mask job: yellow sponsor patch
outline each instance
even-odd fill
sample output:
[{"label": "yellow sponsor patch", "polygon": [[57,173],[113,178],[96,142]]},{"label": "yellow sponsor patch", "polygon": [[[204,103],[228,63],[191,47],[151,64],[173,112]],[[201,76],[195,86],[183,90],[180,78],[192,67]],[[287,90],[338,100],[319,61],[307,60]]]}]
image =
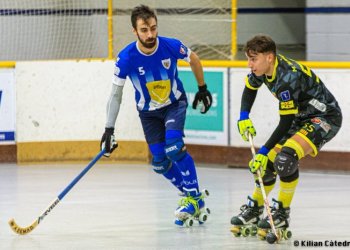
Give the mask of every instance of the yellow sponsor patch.
[{"label": "yellow sponsor patch", "polygon": [[147,88],[149,93],[152,100],[153,101],[159,104],[162,104],[168,101],[170,93],[171,87],[170,80],[168,79],[169,80],[165,80],[150,82],[149,81],[146,85]]},{"label": "yellow sponsor patch", "polygon": [[281,109],[291,109],[295,107],[294,102],[292,99],[291,101],[283,102],[281,102]]}]

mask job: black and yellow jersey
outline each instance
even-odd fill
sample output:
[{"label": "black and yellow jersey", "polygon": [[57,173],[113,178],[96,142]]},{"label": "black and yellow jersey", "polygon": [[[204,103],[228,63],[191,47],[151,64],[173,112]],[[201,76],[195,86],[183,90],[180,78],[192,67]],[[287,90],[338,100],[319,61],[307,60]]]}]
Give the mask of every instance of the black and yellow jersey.
[{"label": "black and yellow jersey", "polygon": [[[335,133],[328,133],[330,138],[338,131],[341,123],[341,110],[336,100],[321,80],[312,70],[296,61],[285,57],[279,54],[276,57],[273,74],[269,77],[265,75],[258,77],[251,72],[245,79],[245,88],[243,92],[241,103],[241,110],[249,113],[255,100],[257,91],[264,83],[270,91],[279,101],[279,105],[280,121],[276,128],[264,146],[271,150],[277,143],[281,143],[284,139],[294,133],[293,127],[303,126],[303,124],[316,117],[319,122],[321,117],[328,121],[327,125],[322,125],[328,131],[329,123],[333,123]],[[308,139],[310,142],[316,144],[319,149],[324,143],[318,143],[315,141],[327,141],[327,135],[319,138]],[[317,152],[316,145],[315,152]]]},{"label": "black and yellow jersey", "polygon": [[256,90],[263,84],[265,84],[273,95],[279,100],[279,112],[281,116],[293,114],[297,117],[303,118],[319,116],[325,116],[340,112],[340,109],[336,100],[318,76],[309,68],[292,59],[287,58],[280,54],[279,53],[276,57],[275,67],[271,78],[266,76],[258,77],[252,73],[247,76],[245,81],[246,87],[252,90]]}]

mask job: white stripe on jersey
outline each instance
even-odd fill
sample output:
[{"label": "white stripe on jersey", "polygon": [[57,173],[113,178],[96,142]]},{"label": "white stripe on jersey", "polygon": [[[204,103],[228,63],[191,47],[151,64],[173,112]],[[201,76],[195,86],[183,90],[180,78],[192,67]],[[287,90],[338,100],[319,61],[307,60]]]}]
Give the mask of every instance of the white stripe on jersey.
[{"label": "white stripe on jersey", "polygon": [[[178,85],[176,80],[174,76],[173,85],[172,91],[174,95],[177,100],[179,99],[182,93],[178,90]],[[175,75],[177,68],[174,68],[173,74]]]},{"label": "white stripe on jersey", "polygon": [[145,100],[143,92],[138,78],[136,77],[132,77],[134,78],[130,80],[132,81],[135,88],[136,88],[140,95],[140,99],[137,104],[138,109],[141,110],[142,110],[145,104]]},{"label": "white stripe on jersey", "polygon": [[172,91],[174,95],[177,100],[179,99],[182,93],[177,89],[177,82],[175,78],[174,78],[173,82],[173,86]]}]

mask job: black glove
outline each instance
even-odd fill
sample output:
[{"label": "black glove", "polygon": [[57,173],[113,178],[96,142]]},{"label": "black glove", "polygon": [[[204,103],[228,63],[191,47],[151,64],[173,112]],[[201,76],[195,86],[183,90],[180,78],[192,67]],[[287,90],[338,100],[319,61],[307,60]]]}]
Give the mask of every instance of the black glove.
[{"label": "black glove", "polygon": [[114,136],[114,128],[105,128],[105,131],[103,135],[101,140],[100,145],[101,150],[106,149],[104,156],[109,157],[112,152],[118,147],[118,144]]},{"label": "black glove", "polygon": [[207,112],[211,106],[212,104],[212,97],[211,93],[207,90],[207,86],[206,84],[202,86],[198,86],[199,91],[196,93],[192,106],[193,109],[196,109],[197,105],[201,102],[203,103],[203,107],[202,107],[200,112],[203,114]]}]

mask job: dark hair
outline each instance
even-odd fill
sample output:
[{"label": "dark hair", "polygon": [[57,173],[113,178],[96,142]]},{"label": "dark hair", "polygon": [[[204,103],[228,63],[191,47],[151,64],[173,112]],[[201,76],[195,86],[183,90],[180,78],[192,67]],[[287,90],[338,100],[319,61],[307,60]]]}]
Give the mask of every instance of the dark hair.
[{"label": "dark hair", "polygon": [[136,28],[138,19],[142,19],[146,24],[149,18],[155,18],[156,22],[157,21],[157,17],[154,10],[149,7],[145,5],[138,5],[140,6],[136,6],[132,11],[131,16],[131,20],[132,26],[135,30]]},{"label": "dark hair", "polygon": [[253,53],[259,53],[272,52],[275,56],[276,54],[276,45],[272,38],[271,37],[267,35],[261,34],[262,35],[257,35],[252,38],[246,42],[246,43],[243,50],[248,56]]}]

